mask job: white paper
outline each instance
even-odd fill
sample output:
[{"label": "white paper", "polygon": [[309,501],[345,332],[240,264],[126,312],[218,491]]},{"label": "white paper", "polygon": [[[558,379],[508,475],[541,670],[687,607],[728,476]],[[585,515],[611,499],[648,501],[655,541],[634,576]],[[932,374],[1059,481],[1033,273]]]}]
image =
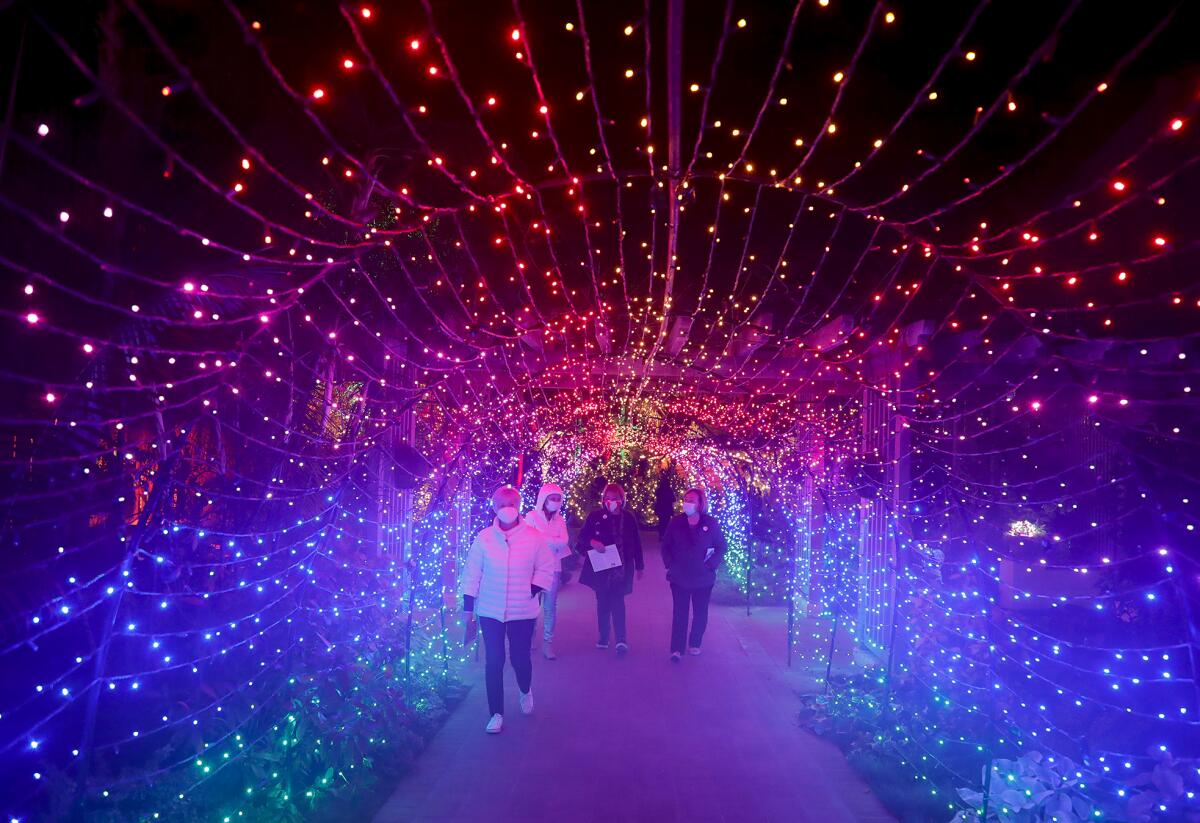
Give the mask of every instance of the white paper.
[{"label": "white paper", "polygon": [[605,551],[602,553],[591,548],[588,553],[592,566],[593,570],[597,572],[616,567],[622,565],[622,563],[619,552],[615,544],[605,546]]},{"label": "white paper", "polygon": [[715,552],[715,547],[709,547],[706,552],[704,560],[707,561]]}]

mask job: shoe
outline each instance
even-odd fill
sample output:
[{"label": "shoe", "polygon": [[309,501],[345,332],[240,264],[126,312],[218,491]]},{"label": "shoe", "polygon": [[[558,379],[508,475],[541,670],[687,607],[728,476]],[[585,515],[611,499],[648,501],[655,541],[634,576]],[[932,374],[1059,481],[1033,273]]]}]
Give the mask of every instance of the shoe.
[{"label": "shoe", "polygon": [[701,654],[701,649],[697,646],[693,646],[688,649],[688,654],[693,656],[697,656]]},{"label": "shoe", "polygon": [[556,655],[550,642],[545,642],[542,648],[542,652],[544,657],[549,660],[556,660]]},{"label": "shoe", "polygon": [[672,652],[670,656],[671,662],[676,663],[681,662],[682,655],[678,652]]},{"label": "shoe", "polygon": [[503,715],[498,713],[492,715],[486,727],[486,732],[489,734],[497,734],[501,732],[503,727]]},{"label": "shoe", "polygon": [[520,708],[523,714],[528,715],[532,714],[534,709],[534,703],[531,691],[527,693],[521,693],[519,700]]},{"label": "shoe", "polygon": [[596,648],[598,649],[605,650],[609,648],[609,642],[596,642]]},{"label": "shoe", "polygon": [[627,653],[629,648],[627,643],[623,642],[618,642],[616,645],[616,651],[618,655],[623,655]]}]

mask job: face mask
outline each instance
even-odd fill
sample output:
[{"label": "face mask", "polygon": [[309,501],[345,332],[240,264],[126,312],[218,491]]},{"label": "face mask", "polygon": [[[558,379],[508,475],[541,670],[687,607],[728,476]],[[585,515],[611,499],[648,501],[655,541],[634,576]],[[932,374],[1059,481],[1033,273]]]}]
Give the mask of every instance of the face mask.
[{"label": "face mask", "polygon": [[694,503],[684,502],[682,506],[684,514],[689,517],[694,516],[698,510],[698,505]]},{"label": "face mask", "polygon": [[517,508],[512,506],[506,506],[497,510],[497,515],[501,523],[508,525],[512,524],[518,519],[519,513]]},{"label": "face mask", "polygon": [[620,506],[620,502],[611,500],[605,502],[605,506],[609,512],[615,514],[618,510]]},{"label": "face mask", "polygon": [[545,508],[548,512],[553,513],[558,511],[561,507],[561,502],[551,501],[549,500],[545,502]]}]

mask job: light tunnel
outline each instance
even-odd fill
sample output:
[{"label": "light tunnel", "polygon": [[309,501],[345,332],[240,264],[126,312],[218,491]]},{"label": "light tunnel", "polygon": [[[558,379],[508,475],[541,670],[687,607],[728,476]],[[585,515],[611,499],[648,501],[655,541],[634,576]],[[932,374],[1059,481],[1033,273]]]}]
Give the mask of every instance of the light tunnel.
[{"label": "light tunnel", "polygon": [[[0,3],[0,317],[4,496],[0,524],[0,808],[11,820],[464,820],[1192,820],[1200,814],[1196,345],[1199,307],[1195,4],[814,2],[336,2],[91,0],[66,4]],[[482,734],[483,662],[464,636],[463,579],[477,534],[498,528],[492,492],[511,485],[528,513],[546,482],[560,486],[572,542],[615,483],[646,547],[646,576],[631,589],[626,669],[596,652],[584,544],[567,553],[556,661],[534,655],[538,727],[508,709],[502,750]],[[695,487],[728,546],[716,571],[705,654],[672,667],[660,535]],[[584,737],[613,760],[587,776],[554,771]],[[418,789],[461,733],[461,778]],[[641,783],[651,748],[668,764],[656,786]],[[746,792],[717,793],[707,760]],[[786,739],[765,772],[752,753]],[[628,787],[610,794],[585,781],[603,777]]]}]

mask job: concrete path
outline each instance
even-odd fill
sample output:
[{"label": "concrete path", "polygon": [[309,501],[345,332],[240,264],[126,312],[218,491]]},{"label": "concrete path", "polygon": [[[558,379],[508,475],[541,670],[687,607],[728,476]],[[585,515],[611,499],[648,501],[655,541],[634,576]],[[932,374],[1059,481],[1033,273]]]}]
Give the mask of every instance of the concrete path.
[{"label": "concrete path", "polygon": [[893,820],[834,746],[799,729],[795,721],[803,676],[784,667],[784,634],[778,609],[763,609],[748,618],[742,608],[713,606],[703,655],[669,663],[670,593],[656,549],[647,555],[647,573],[627,602],[631,651],[624,658],[597,649],[593,593],[574,581],[561,592],[555,646],[560,659],[550,662],[534,651],[535,715],[521,715],[512,670],[506,670],[505,732],[494,737],[484,733],[487,713],[481,665],[463,673],[473,688],[375,818],[376,823],[488,823],[492,821],[636,821],[640,823],[778,821],[865,821],[879,823]]}]

